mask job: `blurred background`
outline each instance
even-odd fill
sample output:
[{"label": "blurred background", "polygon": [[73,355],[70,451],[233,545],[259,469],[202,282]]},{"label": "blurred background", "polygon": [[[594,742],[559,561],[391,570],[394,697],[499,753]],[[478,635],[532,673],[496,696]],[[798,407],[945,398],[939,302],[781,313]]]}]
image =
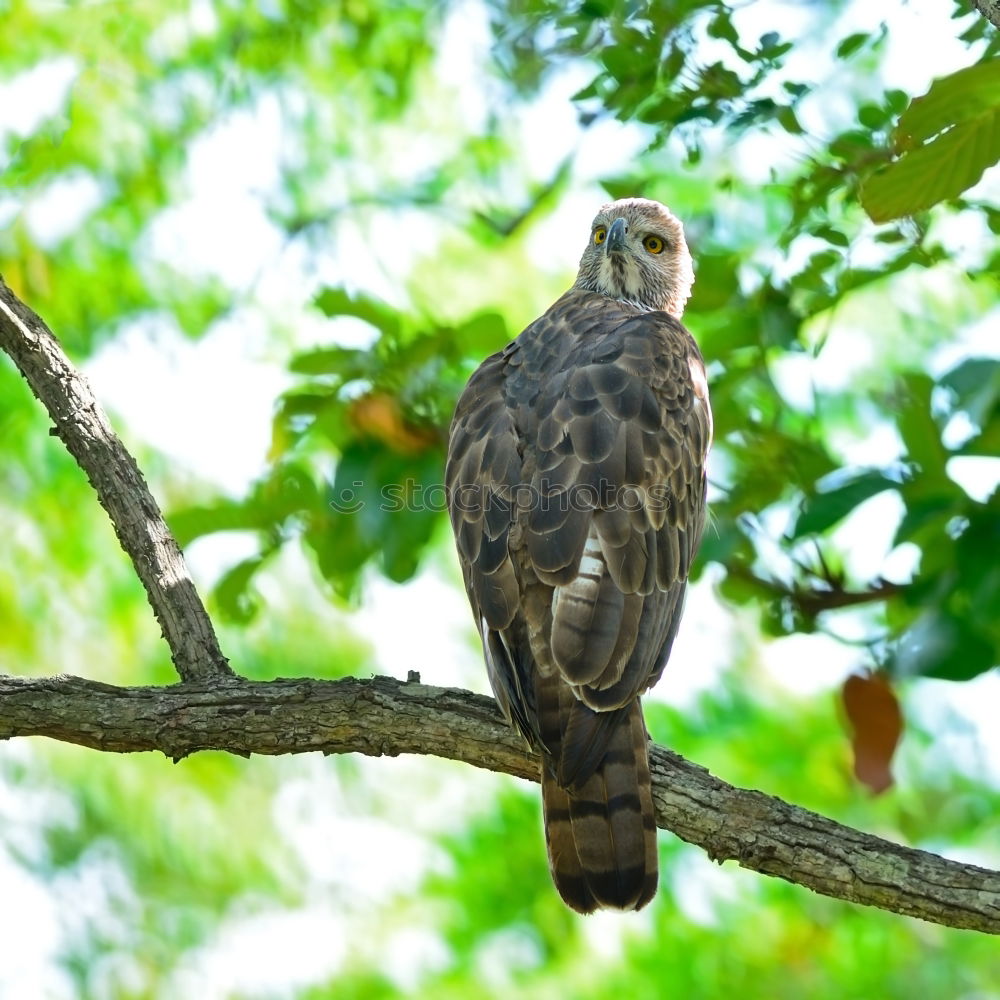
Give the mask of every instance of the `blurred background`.
[{"label": "blurred background", "polygon": [[[613,196],[662,199],[684,221],[698,276],[685,320],[708,360],[717,439],[710,470],[713,513],[673,660],[645,711],[653,737],[737,784],[752,786],[881,836],[993,868],[1000,867],[1000,679],[1000,266],[996,115],[998,32],[963,3],[804,2],[425,0],[141,0],[132,4],[0,1],[0,274],[61,338],[135,453],[185,550],[236,671],[252,678],[420,673],[424,683],[488,690],[439,492],[448,419],[464,380],[570,285],[596,209]],[[0,998],[609,997],[1000,998],[1000,955],[990,939],[840,902],[725,865],[661,832],[661,893],[643,913],[579,918],[561,905],[547,875],[537,787],[435,758],[238,758],[206,752],[175,765],[157,755],[114,756],[34,738],[0,744]],[[123,685],[173,682],[168,651],[103,511],[12,364],[0,361],[0,671],[17,674],[69,673]],[[909,104],[939,78],[934,125]],[[889,160],[929,139],[923,159]]]}]

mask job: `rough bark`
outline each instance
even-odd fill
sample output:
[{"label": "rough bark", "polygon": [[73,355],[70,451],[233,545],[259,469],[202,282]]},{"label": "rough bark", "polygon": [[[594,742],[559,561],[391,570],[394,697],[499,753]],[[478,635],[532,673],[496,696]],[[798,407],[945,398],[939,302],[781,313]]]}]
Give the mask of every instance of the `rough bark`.
[{"label": "rough bark", "polygon": [[[539,764],[504,723],[493,700],[466,692],[395,681],[390,678],[253,682],[234,678],[178,548],[133,458],[115,435],[85,380],[74,370],[47,326],[0,281],[0,342],[54,420],[56,431],[88,476],[145,588],[184,684],[168,687],[119,688],[75,677],[17,678],[0,676],[0,740],[21,736],[44,736],[108,752],[159,751],[174,759],[208,748],[244,755],[321,751],[325,753],[357,752],[371,755],[434,754],[537,781]],[[734,860],[744,867],[800,884],[823,894],[961,928],[1000,934],[1000,874],[881,840],[754,790],[736,789],[668,750],[653,746],[651,764],[658,823],[719,861]]]},{"label": "rough bark", "polygon": [[[299,680],[122,688],[66,676],[40,679],[0,677],[0,738],[41,735],[109,752],[159,751],[176,760],[203,749],[218,749],[242,755],[320,752],[394,756],[404,753],[431,754],[537,781],[540,764],[505,723],[492,699],[466,692],[381,677],[335,681]],[[1000,934],[1000,873],[885,841],[758,791],[736,788],[668,750],[653,746],[651,760],[658,825],[706,851],[716,861],[734,860],[744,868],[783,878],[823,894],[959,928]]]},{"label": "rough bark", "polygon": [[988,20],[996,27],[1000,29],[1000,0],[973,0],[975,8]]},{"label": "rough bark", "polygon": [[220,648],[211,621],[198,594],[183,557],[133,457],[126,451],[84,377],[74,369],[53,334],[36,314],[23,304],[0,278],[0,348],[7,352],[54,422],[54,431],[87,475],[143,585],[167,643],[179,676],[188,682],[232,677],[232,673]]}]

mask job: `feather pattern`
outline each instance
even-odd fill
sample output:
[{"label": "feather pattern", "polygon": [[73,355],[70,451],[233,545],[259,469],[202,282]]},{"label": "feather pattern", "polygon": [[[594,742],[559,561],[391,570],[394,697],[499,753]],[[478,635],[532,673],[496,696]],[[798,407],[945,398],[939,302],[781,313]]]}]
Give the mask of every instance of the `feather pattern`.
[{"label": "feather pattern", "polygon": [[[458,402],[451,429],[446,479],[449,508],[465,584],[481,633],[491,685],[506,716],[542,756],[543,809],[550,865],[557,888],[570,906],[584,913],[599,907],[639,908],[651,899],[656,887],[656,845],[645,730],[639,695],[660,678],[678,630],[688,572],[705,523],[706,455],[713,435],[704,368],[697,346],[678,319],[690,286],[690,261],[679,223],[657,203],[632,200],[605,207],[594,222],[613,238],[620,218],[637,232],[612,268],[588,247],[577,283],[513,342],[479,366]],[[672,251],[651,272],[642,248],[643,232],[655,232]],[[606,283],[621,279],[618,296]]]}]

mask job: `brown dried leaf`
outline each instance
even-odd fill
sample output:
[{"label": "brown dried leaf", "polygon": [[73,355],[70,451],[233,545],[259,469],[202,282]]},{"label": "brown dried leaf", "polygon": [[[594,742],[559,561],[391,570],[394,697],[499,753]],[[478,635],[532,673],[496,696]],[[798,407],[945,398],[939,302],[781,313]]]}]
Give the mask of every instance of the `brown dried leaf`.
[{"label": "brown dried leaf", "polygon": [[902,733],[903,721],[900,706],[886,678],[880,674],[867,675],[853,675],[847,678],[842,689],[843,704],[852,730],[852,744],[855,776],[872,790],[873,794],[879,794],[892,786],[891,760]]},{"label": "brown dried leaf", "polygon": [[384,392],[373,392],[357,399],[352,403],[349,412],[352,424],[362,434],[380,440],[395,452],[403,454],[417,454],[434,445],[437,439],[434,429],[414,426],[407,421],[397,400]]}]

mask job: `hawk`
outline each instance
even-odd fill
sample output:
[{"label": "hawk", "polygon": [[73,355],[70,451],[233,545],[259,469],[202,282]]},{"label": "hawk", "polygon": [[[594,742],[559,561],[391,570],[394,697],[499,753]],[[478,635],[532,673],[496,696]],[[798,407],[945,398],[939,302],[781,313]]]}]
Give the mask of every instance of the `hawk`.
[{"label": "hawk", "polygon": [[657,848],[646,730],[639,696],[661,677],[679,625],[687,579],[707,513],[705,462],[713,433],[703,358],[680,319],[695,276],[681,224],[664,205],[645,199],[624,199],[603,206],[595,217],[574,286],[516,338],[476,369],[458,402],[450,430],[446,477],[449,511],[468,597],[481,635],[490,683],[503,713],[542,757],[541,777],[545,833],[552,878],[565,903],[583,914],[599,908],[640,909],[655,895],[657,881]]}]

